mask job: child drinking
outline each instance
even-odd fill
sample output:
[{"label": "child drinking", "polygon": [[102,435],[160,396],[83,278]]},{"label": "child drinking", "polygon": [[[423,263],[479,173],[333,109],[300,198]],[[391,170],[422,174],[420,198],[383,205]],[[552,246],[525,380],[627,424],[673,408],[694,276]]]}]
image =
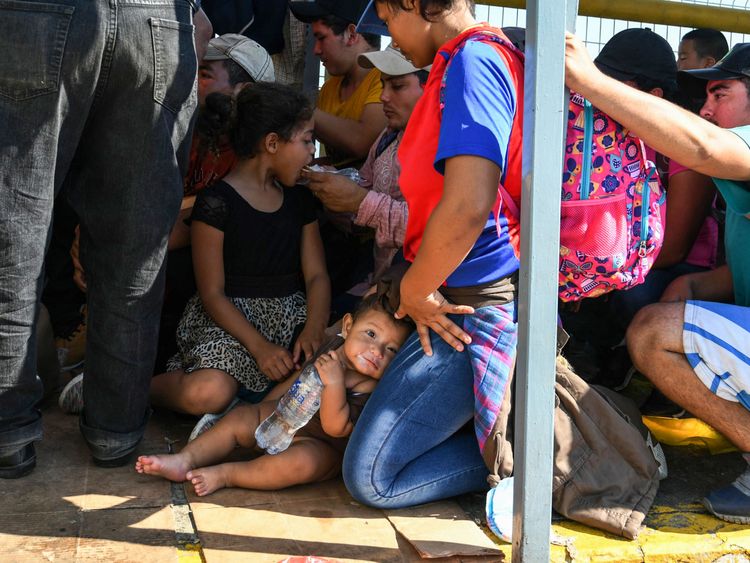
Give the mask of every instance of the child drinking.
[{"label": "child drinking", "polygon": [[168,371],[153,378],[151,386],[151,403],[190,414],[221,413],[232,403],[239,391],[251,395],[256,402],[277,382],[286,379],[303,359],[310,359],[323,339],[330,303],[330,288],[312,195],[304,188],[294,187],[302,169],[314,155],[312,106],[305,96],[285,86],[268,83],[252,83],[241,90],[235,99],[222,94],[208,95],[200,127],[211,139],[228,138],[239,161],[225,179],[198,193],[191,219],[192,252],[198,292],[187,305],[177,331],[178,353],[168,363]]},{"label": "child drinking", "polygon": [[342,325],[343,342],[338,348],[322,354],[314,362],[323,385],[319,412],[298,431],[288,449],[276,455],[265,454],[252,460],[211,465],[224,459],[237,447],[255,448],[255,429],[274,411],[279,399],[292,384],[292,380],[275,388],[269,395],[267,400],[257,404],[244,403],[234,408],[215,425],[186,446],[179,454],[140,456],[134,468],[140,473],[159,475],[174,481],[190,480],[199,496],[207,495],[221,488],[234,486],[254,489],[275,490],[299,484],[325,480],[339,473],[346,441],[365,403],[386,368],[411,331],[411,326],[405,320],[397,320],[376,295],[366,297],[355,313],[345,315]]}]

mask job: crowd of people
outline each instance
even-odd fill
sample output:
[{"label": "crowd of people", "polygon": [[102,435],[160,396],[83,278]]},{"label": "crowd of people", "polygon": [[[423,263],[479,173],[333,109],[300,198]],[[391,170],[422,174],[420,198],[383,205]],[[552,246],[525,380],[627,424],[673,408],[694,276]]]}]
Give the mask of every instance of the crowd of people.
[{"label": "crowd of people", "polygon": [[[33,11],[2,10],[11,67],[1,84],[0,114],[8,140],[0,148],[0,206],[3,246],[0,283],[0,478],[23,478],[37,464],[34,443],[42,438],[36,337],[41,297],[57,334],[61,368],[85,364],[60,392],[60,408],[79,415],[81,432],[96,465],[110,468],[136,462],[136,471],[192,483],[200,496],[227,486],[274,489],[341,475],[352,497],[372,507],[400,508],[485,489],[494,451],[493,427],[510,394],[516,355],[524,83],[523,35],[475,21],[473,0],[293,0],[273,17],[278,29],[254,37],[244,28],[215,37],[202,9],[188,0],[159,0],[144,6],[48,0]],[[655,386],[646,406],[691,413],[727,437],[749,464],[736,481],[705,496],[708,511],[730,522],[750,524],[750,252],[742,241],[750,226],[750,44],[729,45],[721,32],[701,28],[684,35],[676,58],[668,42],[649,29],[629,29],[616,34],[593,61],[581,40],[569,33],[565,46],[566,84],[643,142],[666,190],[662,247],[643,284],[560,308],[561,322],[572,338],[564,353],[587,380],[617,387],[639,372]],[[323,385],[320,414],[296,434],[292,447],[280,454],[218,465],[237,447],[255,447],[255,430],[291,386],[302,367],[314,363]],[[135,456],[153,405],[198,417],[188,445],[175,456]],[[328,76],[315,103],[301,91],[290,53],[280,52],[291,30],[307,23]],[[391,45],[380,51],[381,35],[391,35]],[[116,30],[97,23],[116,20]]]}]

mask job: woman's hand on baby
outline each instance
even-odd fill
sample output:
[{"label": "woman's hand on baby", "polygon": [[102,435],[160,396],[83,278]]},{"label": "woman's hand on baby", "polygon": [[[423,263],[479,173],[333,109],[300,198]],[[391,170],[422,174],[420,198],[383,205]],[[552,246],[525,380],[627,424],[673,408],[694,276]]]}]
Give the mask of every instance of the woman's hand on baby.
[{"label": "woman's hand on baby", "polygon": [[323,354],[317,358],[314,365],[324,386],[339,385],[344,385],[345,367],[338,353],[334,350]]},{"label": "woman's hand on baby", "polygon": [[261,371],[270,379],[274,381],[280,381],[284,379],[291,373],[295,366],[291,353],[286,349],[270,342],[268,342],[253,354]]},{"label": "woman's hand on baby", "polygon": [[304,354],[304,362],[314,357],[315,352],[323,342],[325,335],[325,327],[315,328],[306,324],[296,341],[293,349],[292,358],[295,365],[298,369],[303,361]]},{"label": "woman's hand on baby", "polygon": [[426,355],[431,356],[432,352],[429,330],[431,329],[457,351],[463,351],[465,345],[471,342],[470,336],[446,315],[451,314],[474,314],[473,307],[450,304],[437,289],[424,297],[409,289],[408,274],[402,280],[400,290],[400,305],[395,317],[400,318],[408,316],[415,322],[421,345]]}]

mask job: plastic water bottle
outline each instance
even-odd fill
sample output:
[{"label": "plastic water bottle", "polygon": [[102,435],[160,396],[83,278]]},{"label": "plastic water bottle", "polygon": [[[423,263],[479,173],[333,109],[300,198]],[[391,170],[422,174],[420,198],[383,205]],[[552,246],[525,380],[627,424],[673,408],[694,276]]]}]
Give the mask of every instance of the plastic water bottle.
[{"label": "plastic water bottle", "polygon": [[359,172],[356,168],[350,167],[349,168],[339,169],[341,170],[332,171],[329,173],[341,175],[349,179],[358,184],[361,184],[362,180],[360,176]]},{"label": "plastic water bottle", "polygon": [[308,422],[319,409],[321,392],[323,386],[314,364],[310,363],[303,371],[287,392],[279,401],[273,413],[261,423],[255,432],[257,446],[272,455],[282,452],[288,448],[295,433]]},{"label": "plastic water bottle", "polygon": [[[358,169],[351,167],[338,170],[331,167],[324,167],[316,164],[307,167],[308,170],[314,172],[322,172],[332,174],[341,175],[360,185],[363,185],[363,180],[360,175]],[[296,181],[298,185],[309,185],[309,178],[300,178]]]}]

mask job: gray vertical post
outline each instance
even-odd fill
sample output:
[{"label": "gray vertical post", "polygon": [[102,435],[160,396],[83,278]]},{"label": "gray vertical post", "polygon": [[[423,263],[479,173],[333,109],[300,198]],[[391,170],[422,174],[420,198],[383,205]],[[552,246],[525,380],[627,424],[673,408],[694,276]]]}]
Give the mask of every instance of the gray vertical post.
[{"label": "gray vertical post", "polygon": [[561,9],[561,0],[526,0],[527,11],[524,122],[521,260],[519,299],[519,342],[515,394],[515,427],[514,448],[515,470],[513,541],[513,562],[533,563],[549,561],[550,546],[553,439],[554,376],[555,371],[559,242],[560,191],[563,156],[563,126],[566,116],[564,89],[564,34],[566,26],[566,9]]}]

